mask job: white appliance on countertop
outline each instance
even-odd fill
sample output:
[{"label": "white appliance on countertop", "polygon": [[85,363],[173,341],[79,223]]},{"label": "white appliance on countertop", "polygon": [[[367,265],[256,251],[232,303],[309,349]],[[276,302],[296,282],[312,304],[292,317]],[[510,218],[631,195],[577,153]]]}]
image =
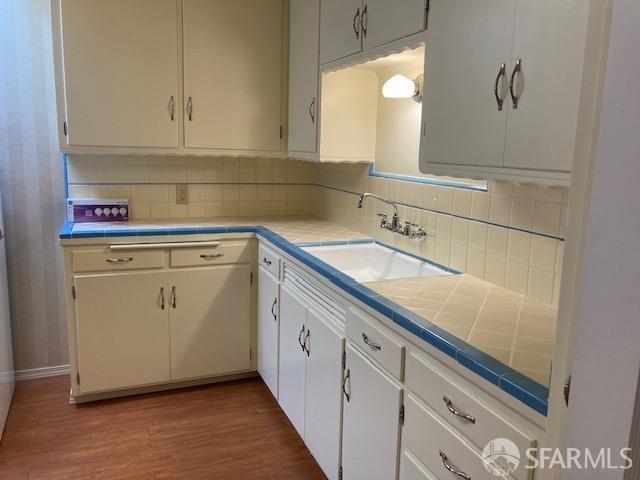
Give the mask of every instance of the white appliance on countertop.
[{"label": "white appliance on countertop", "polygon": [[6,236],[0,201],[0,440],[11,403],[14,391],[14,375],[11,331],[8,286],[6,254]]}]

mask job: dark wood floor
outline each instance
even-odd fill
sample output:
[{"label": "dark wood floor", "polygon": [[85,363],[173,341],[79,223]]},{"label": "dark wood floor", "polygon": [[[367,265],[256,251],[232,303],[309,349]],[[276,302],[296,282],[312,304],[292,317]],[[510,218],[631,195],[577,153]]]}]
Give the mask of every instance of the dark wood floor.
[{"label": "dark wood floor", "polygon": [[0,479],[58,480],[209,479],[325,479],[321,471],[263,383],[258,379],[245,380],[98,402],[77,406],[68,405],[69,384],[67,376],[18,383],[0,448]]}]

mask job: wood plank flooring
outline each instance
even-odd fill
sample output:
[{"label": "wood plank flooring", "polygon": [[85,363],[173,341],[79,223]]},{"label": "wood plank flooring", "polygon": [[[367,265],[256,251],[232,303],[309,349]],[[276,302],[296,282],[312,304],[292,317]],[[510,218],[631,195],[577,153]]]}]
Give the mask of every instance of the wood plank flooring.
[{"label": "wood plank flooring", "polygon": [[0,448],[0,480],[85,480],[254,479],[265,480],[288,479],[306,480],[325,479],[320,469],[262,381],[258,379],[245,380],[97,402],[76,406],[68,404],[69,381],[67,376],[18,383]]}]

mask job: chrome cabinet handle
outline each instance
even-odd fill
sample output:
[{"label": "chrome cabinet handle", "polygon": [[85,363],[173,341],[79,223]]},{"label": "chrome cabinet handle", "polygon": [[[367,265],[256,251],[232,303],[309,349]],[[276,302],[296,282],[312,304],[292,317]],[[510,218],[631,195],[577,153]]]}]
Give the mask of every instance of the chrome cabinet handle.
[{"label": "chrome cabinet handle", "polygon": [[459,417],[475,425],[476,419],[472,416],[466,413],[461,412],[459,411],[454,407],[452,402],[448,397],[444,396],[443,400],[446,405],[448,410],[454,415]]},{"label": "chrome cabinet handle", "polygon": [[443,464],[446,469],[447,470],[460,478],[464,479],[465,480],[471,480],[471,477],[467,474],[461,471],[457,470],[448,463],[448,458],[446,454],[442,451],[438,451],[441,458]]},{"label": "chrome cabinet handle", "polygon": [[309,358],[310,354],[310,329],[307,329],[305,338],[303,348]]},{"label": "chrome cabinet handle", "polygon": [[368,12],[368,5],[365,4],[364,8],[362,12],[361,21],[361,26],[363,37],[364,38],[368,37],[367,36]]},{"label": "chrome cabinet handle", "polygon": [[205,254],[201,254],[200,257],[201,258],[204,260],[212,260],[224,256],[224,253],[217,253],[215,254],[208,254],[210,255]]},{"label": "chrome cabinet handle", "polygon": [[274,321],[278,322],[277,321],[277,316],[274,310],[277,304],[277,298],[275,298],[273,303],[271,307],[271,312],[274,319]]},{"label": "chrome cabinet handle", "polygon": [[305,334],[305,325],[303,325],[301,330],[299,334],[298,341],[301,348],[303,352],[305,351],[305,347],[303,343],[303,337]]},{"label": "chrome cabinet handle", "polygon": [[165,310],[165,300],[164,287],[161,287],[160,290],[160,306],[162,310]]},{"label": "chrome cabinet handle", "polygon": [[112,264],[124,264],[129,263],[133,261],[133,257],[129,257],[127,258],[110,258],[106,259],[106,262]]},{"label": "chrome cabinet handle", "polygon": [[505,98],[500,96],[499,91],[500,79],[505,76],[506,72],[506,64],[502,63],[494,84],[494,93],[497,103],[498,107],[498,111],[502,111],[503,107],[504,99]]},{"label": "chrome cabinet handle", "polygon": [[171,291],[170,300],[171,305],[172,303],[172,308],[175,309],[176,307],[176,288],[177,287],[173,286]]},{"label": "chrome cabinet handle", "polygon": [[308,109],[309,113],[312,123],[315,123],[315,106],[316,98],[314,97],[311,102]]},{"label": "chrome cabinet handle", "polygon": [[263,257],[263,263],[264,263],[269,266],[272,265],[272,262],[265,257]]},{"label": "chrome cabinet handle", "polygon": [[522,60],[518,59],[513,70],[510,78],[509,89],[513,107],[513,109],[517,109],[519,102],[520,98],[516,93],[516,84],[515,86],[516,76],[522,71]]},{"label": "chrome cabinet handle", "polygon": [[365,343],[366,344],[374,350],[379,352],[382,348],[380,344],[373,341],[369,339],[369,338],[363,331],[362,336],[362,338]]},{"label": "chrome cabinet handle", "polygon": [[187,110],[188,120],[191,121],[192,121],[193,106],[192,97],[188,97],[186,109]]},{"label": "chrome cabinet handle", "polygon": [[175,115],[175,101],[174,96],[172,96],[170,97],[169,108],[170,120],[173,121],[174,121]]},{"label": "chrome cabinet handle", "polygon": [[342,385],[343,394],[344,394],[347,401],[348,402],[349,402],[351,397],[351,393],[348,393],[346,389],[346,384],[348,380],[349,382],[349,390],[351,390],[350,371],[350,369],[347,369],[346,372]]},{"label": "chrome cabinet handle", "polygon": [[353,19],[353,29],[355,33],[356,39],[360,39],[360,28],[359,30],[360,22],[360,8],[358,7]]}]

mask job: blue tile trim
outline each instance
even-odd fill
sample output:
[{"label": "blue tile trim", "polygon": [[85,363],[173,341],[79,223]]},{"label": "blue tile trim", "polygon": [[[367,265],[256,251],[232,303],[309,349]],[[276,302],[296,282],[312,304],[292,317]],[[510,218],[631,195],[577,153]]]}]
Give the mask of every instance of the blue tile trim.
[{"label": "blue tile trim", "polygon": [[[356,243],[371,243],[373,240],[363,240],[336,242],[318,242],[295,245],[277,234],[262,226],[203,227],[199,228],[187,227],[160,229],[123,229],[116,226],[102,230],[73,233],[73,222],[65,222],[60,231],[60,239],[77,238],[158,235],[187,235],[195,233],[255,233],[320,274],[344,291],[444,353],[465,367],[543,415],[547,416],[549,389],[530,379],[409,310],[388,299],[320,260],[299,247],[304,246],[330,245]],[[447,268],[437,264],[433,264],[439,268]],[[426,260],[412,255],[421,260]]]},{"label": "blue tile trim", "polygon": [[386,178],[396,180],[422,184],[428,184],[440,186],[444,186],[469,190],[486,192],[489,188],[479,185],[475,185],[470,183],[441,180],[434,178],[428,178],[381,172],[376,172],[374,163],[370,163],[368,168],[369,170],[369,176],[373,177]]}]

